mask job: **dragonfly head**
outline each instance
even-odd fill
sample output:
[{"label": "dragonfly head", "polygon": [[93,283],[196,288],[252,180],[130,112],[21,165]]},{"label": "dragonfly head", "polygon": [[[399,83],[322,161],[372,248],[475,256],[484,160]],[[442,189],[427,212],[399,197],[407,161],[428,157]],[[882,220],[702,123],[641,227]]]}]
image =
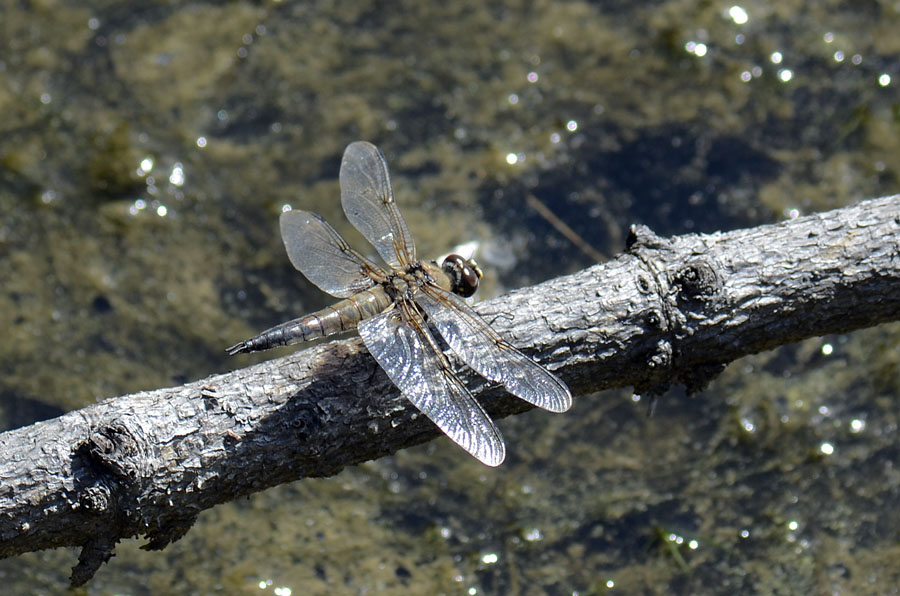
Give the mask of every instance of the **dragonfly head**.
[{"label": "dragonfly head", "polygon": [[483,274],[474,259],[465,259],[461,256],[457,254],[451,254],[444,259],[442,266],[443,271],[450,277],[453,292],[463,297],[470,297],[475,293],[478,287],[479,281]]}]

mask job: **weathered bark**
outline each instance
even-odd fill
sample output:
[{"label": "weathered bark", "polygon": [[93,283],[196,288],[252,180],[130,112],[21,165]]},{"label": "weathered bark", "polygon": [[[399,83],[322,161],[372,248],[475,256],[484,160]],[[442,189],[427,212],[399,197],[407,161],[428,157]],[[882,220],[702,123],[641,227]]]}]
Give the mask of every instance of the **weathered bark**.
[{"label": "weathered bark", "polygon": [[[396,391],[355,337],[318,346],[240,370],[185,385],[111,399],[58,418],[0,434],[0,557],[57,546],[83,546],[80,562],[73,571],[73,584],[87,581],[123,537],[146,535],[149,549],[160,549],[187,532],[200,511],[243,495],[303,477],[332,475],[342,468],[438,437],[439,431]],[[610,387],[633,386],[637,392],[659,392],[676,382],[698,391],[728,363],[738,357],[811,336],[847,331],[900,319],[900,198],[899,194],[834,211],[747,230],[661,239],[644,227],[633,228],[627,252],[610,262],[481,304],[477,308],[500,333],[558,373],[577,395]],[[464,370],[462,375],[495,418],[523,411],[530,407]]]}]

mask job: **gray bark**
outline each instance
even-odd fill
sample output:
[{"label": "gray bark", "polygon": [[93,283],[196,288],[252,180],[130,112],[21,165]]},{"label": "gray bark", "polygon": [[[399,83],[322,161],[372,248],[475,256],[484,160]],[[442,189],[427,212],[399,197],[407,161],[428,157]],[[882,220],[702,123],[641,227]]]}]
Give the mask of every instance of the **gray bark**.
[{"label": "gray bark", "polygon": [[[348,466],[436,438],[440,432],[401,397],[356,338],[311,347],[291,355],[181,386],[114,398],[56,418],[0,434],[0,557],[59,546],[83,547],[71,581],[83,584],[110,555],[119,538],[146,535],[149,549],[160,549],[185,534],[201,510],[275,485],[305,477],[331,475]],[[606,263],[477,305],[477,310],[505,337],[560,375],[577,395],[613,387],[634,386],[636,392],[657,394],[676,383],[698,391],[731,360],[803,338],[846,331],[900,319],[900,194],[825,213],[746,230],[661,239],[644,227],[633,227],[626,254]],[[460,373],[494,418],[520,412],[530,407],[465,370]]]}]

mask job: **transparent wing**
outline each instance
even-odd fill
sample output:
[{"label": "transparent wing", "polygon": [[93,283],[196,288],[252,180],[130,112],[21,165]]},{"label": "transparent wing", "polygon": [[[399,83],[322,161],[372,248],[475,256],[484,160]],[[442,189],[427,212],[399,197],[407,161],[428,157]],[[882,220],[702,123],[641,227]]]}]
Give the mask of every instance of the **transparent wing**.
[{"label": "transparent wing", "polygon": [[505,446],[498,429],[480,405],[452,371],[445,356],[436,349],[434,341],[421,319],[419,324],[407,324],[401,321],[399,309],[395,309],[362,321],[357,329],[367,348],[392,381],[411,402],[430,419],[452,440],[483,463],[490,466],[499,466],[505,458]]},{"label": "transparent wing", "polygon": [[311,212],[296,210],[281,213],[280,224],[282,238],[291,263],[311,282],[324,291],[334,296],[344,298],[374,286],[373,276],[381,275],[379,268],[353,250],[339,234],[320,216]]},{"label": "transparent wing", "polygon": [[394,267],[402,267],[415,261],[415,248],[413,239],[394,201],[386,160],[378,148],[367,142],[358,141],[349,145],[344,152],[339,176],[341,189],[342,206],[349,220],[375,248],[384,261]]},{"label": "transparent wing", "polygon": [[562,381],[501,338],[492,328],[459,297],[442,289],[430,285],[422,287],[415,299],[429,315],[429,321],[435,326],[451,348],[467,365],[487,379],[502,384],[509,392],[526,401],[544,409],[555,412],[563,412],[569,409],[572,403],[572,398],[568,388]]}]

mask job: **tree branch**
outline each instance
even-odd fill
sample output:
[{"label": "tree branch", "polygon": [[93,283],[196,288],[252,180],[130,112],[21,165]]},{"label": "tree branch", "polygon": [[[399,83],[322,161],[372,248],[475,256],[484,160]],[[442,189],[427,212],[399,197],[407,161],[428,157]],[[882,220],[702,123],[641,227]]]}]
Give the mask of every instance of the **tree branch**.
[{"label": "tree branch", "polygon": [[[436,438],[441,433],[397,392],[356,338],[316,346],[284,357],[186,385],[116,398],[0,435],[0,557],[59,546],[83,547],[71,581],[81,585],[110,557],[115,543],[121,538],[144,534],[149,540],[146,549],[160,549],[184,535],[202,509],[302,477],[333,475],[345,467]],[[636,392],[659,393],[675,382],[698,391],[731,360],[799,339],[871,326],[900,318],[900,194],[825,213],[746,230],[662,239],[643,226],[633,227],[626,253],[607,263],[478,305],[477,310],[505,337],[558,373],[577,395],[611,387],[634,386]],[[465,370],[460,373],[494,417],[525,411],[531,407]]]}]

